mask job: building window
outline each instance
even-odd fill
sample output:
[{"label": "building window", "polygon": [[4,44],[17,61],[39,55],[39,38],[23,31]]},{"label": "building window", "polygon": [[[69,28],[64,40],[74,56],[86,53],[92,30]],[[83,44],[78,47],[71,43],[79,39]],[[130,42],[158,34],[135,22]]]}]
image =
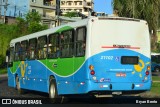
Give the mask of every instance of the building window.
[{"label": "building window", "polygon": [[71,5],[73,3],[69,2],[68,1],[68,5]]},{"label": "building window", "polygon": [[87,5],[90,6],[91,6],[91,2],[87,2]]},{"label": "building window", "polygon": [[32,9],[32,12],[36,12],[36,9]]},{"label": "building window", "polygon": [[31,1],[35,3],[36,1],[37,0],[33,0]]},{"label": "building window", "polygon": [[88,9],[86,8],[84,8],[84,12],[88,12]]},{"label": "building window", "polygon": [[82,12],[82,9],[79,9],[79,12]]},{"label": "building window", "polygon": [[63,1],[61,1],[61,5],[64,5],[66,3]]},{"label": "building window", "polygon": [[75,2],[75,5],[77,5],[77,2]]},{"label": "building window", "polygon": [[82,2],[79,2],[79,5],[82,5]]}]

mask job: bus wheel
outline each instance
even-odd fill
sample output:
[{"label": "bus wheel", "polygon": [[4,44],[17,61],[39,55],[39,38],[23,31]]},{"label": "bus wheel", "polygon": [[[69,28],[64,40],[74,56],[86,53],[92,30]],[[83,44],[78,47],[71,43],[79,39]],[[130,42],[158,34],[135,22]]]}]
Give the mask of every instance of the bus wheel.
[{"label": "bus wheel", "polygon": [[155,67],[155,72],[160,72],[160,67]]},{"label": "bus wheel", "polygon": [[55,80],[53,78],[50,82],[49,91],[49,96],[51,103],[60,103],[62,98],[59,96],[58,95],[56,84]]},{"label": "bus wheel", "polygon": [[16,89],[17,89],[19,94],[22,94],[23,92],[23,91],[20,87],[20,83],[18,75],[16,78]]}]

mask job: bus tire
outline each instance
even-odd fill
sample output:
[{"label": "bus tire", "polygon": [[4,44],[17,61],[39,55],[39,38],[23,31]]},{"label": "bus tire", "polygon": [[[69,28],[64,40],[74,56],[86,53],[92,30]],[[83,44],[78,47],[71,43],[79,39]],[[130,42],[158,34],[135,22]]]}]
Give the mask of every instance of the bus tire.
[{"label": "bus tire", "polygon": [[16,89],[18,92],[18,94],[23,94],[23,91],[20,87],[20,83],[19,78],[20,77],[16,76]]},{"label": "bus tire", "polygon": [[61,103],[61,99],[62,99],[59,95],[58,97],[58,93],[56,85],[56,81],[53,79],[50,80],[49,92],[49,96],[51,103]]}]

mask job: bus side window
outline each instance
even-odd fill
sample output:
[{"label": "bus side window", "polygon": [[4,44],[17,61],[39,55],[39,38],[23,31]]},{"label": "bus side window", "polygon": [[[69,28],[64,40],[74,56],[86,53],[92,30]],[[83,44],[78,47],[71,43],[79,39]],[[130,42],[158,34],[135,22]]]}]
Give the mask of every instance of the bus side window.
[{"label": "bus side window", "polygon": [[49,35],[49,39],[48,50],[48,58],[56,58],[60,56],[59,43],[59,34],[57,33],[55,34],[53,34]]},{"label": "bus side window", "polygon": [[77,31],[76,44],[76,56],[84,56],[85,55],[86,45],[86,27],[79,27],[81,28],[77,28],[76,33]]},{"label": "bus side window", "polygon": [[7,59],[6,57],[6,62],[13,62],[14,56],[14,47],[11,47],[7,49],[6,51],[6,55]]},{"label": "bus side window", "polygon": [[68,30],[70,31],[66,31],[62,32],[61,37],[61,46],[60,44],[61,48],[61,57],[72,57],[73,56],[74,42],[74,31],[72,30]]},{"label": "bus side window", "polygon": [[15,61],[19,61],[20,60],[21,48],[20,43],[19,42],[15,44]]},{"label": "bus side window", "polygon": [[6,62],[8,67],[12,67],[13,66],[14,52],[14,47],[8,47],[6,51]]},{"label": "bus side window", "polygon": [[35,37],[34,39],[30,39],[29,42],[29,48],[28,46],[29,50],[28,48],[29,59],[35,59],[36,57],[36,51],[37,43],[37,39]]},{"label": "bus side window", "polygon": [[38,59],[45,59],[47,55],[47,36],[41,36],[43,37],[39,37],[38,40],[38,56],[37,54]]},{"label": "bus side window", "polygon": [[13,62],[14,58],[14,47],[10,47],[9,58],[9,62]]},{"label": "bus side window", "polygon": [[27,41],[22,41],[21,44],[21,49],[22,47],[21,53],[22,53],[20,57],[21,58],[19,59],[24,61],[27,57],[27,51],[28,45],[28,41],[26,40]]}]

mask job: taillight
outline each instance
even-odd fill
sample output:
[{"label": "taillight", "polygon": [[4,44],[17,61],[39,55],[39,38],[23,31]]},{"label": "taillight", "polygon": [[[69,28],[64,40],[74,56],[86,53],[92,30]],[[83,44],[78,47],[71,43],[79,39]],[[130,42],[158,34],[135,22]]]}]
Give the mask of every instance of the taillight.
[{"label": "taillight", "polygon": [[90,73],[91,75],[95,75],[95,71],[93,69]]},{"label": "taillight", "polygon": [[150,66],[147,66],[147,70],[150,71],[151,70]]},{"label": "taillight", "polygon": [[146,71],[146,75],[149,75],[149,71]]},{"label": "taillight", "polygon": [[90,65],[89,68],[90,70],[94,70],[94,66],[92,65]]}]

